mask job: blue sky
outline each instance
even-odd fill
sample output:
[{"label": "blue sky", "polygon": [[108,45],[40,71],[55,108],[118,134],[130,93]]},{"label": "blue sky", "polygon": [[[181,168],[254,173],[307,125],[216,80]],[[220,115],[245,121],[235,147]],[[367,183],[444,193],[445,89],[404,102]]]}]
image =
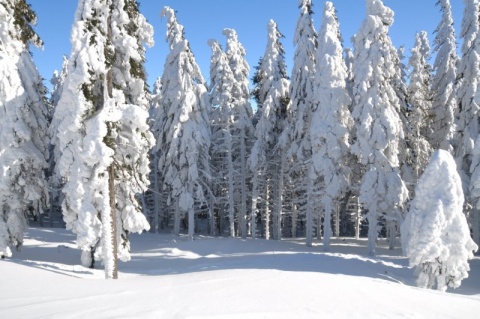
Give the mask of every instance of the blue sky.
[{"label": "blue sky", "polygon": [[[255,66],[264,52],[267,40],[266,27],[269,20],[274,18],[285,37],[283,41],[286,51],[286,60],[288,68],[292,67],[294,53],[293,36],[299,14],[298,0],[140,0],[140,9],[155,29],[155,46],[147,51],[147,62],[148,82],[151,87],[156,78],[162,74],[163,66],[168,49],[165,39],[165,19],[160,19],[160,12],[164,6],[169,6],[176,10],[178,20],[185,27],[186,37],[189,41],[205,78],[209,78],[210,49],[206,42],[210,39],[216,39],[223,43],[225,39],[221,32],[225,28],[236,29],[240,40],[245,47],[252,74]],[[54,70],[61,67],[63,54],[69,55],[71,50],[70,33],[78,0],[27,0],[38,15],[37,31],[45,43],[43,50],[33,50],[34,59],[43,77],[50,80]],[[424,30],[428,32],[430,40],[433,41],[433,32],[442,18],[436,0],[384,0],[385,4],[395,11],[395,22],[389,33],[396,46],[405,45],[407,57],[414,42],[415,32]],[[352,47],[350,39],[358,30],[365,16],[365,0],[332,0],[337,10],[345,47]],[[460,30],[464,6],[463,0],[451,0],[457,38]],[[314,21],[317,31],[320,26],[324,1],[314,0]]]}]

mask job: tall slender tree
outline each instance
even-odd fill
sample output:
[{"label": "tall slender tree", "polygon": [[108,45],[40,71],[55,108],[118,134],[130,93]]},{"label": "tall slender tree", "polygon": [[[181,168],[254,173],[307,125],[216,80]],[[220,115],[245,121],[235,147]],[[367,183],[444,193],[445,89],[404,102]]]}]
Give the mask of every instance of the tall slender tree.
[{"label": "tall slender tree", "polygon": [[[57,163],[61,175],[65,181],[63,192],[65,196],[62,206],[67,227],[77,234],[77,243],[82,250],[82,263],[92,266],[95,259],[104,260],[106,278],[117,278],[117,257],[125,261],[130,259],[128,233],[149,230],[149,225],[140,209],[136,196],[148,187],[149,162],[146,155],[154,140],[147,124],[148,113],[146,108],[145,73],[137,72],[144,61],[142,44],[152,44],[152,28],[140,14],[137,2],[128,0],[81,0],[78,5],[72,32],[72,51],[70,56],[68,73],[54,116],[54,121],[58,123],[58,148],[61,155]],[[130,43],[127,48],[123,43]]]},{"label": "tall slender tree", "polygon": [[212,228],[218,228],[221,235],[225,227],[224,221],[228,219],[228,232],[231,237],[235,236],[236,207],[234,201],[235,185],[233,161],[232,127],[234,122],[234,100],[232,96],[232,92],[235,80],[226,55],[221,48],[218,42],[212,39],[207,43],[210,45],[212,52],[210,64],[210,102],[212,107],[210,117],[212,136],[211,155],[213,171],[213,192],[216,199],[214,212],[217,226]]},{"label": "tall slender tree", "polygon": [[437,5],[440,5],[442,13],[442,19],[435,31],[436,35],[434,42],[433,52],[437,54],[433,67],[434,76],[432,80],[432,85],[433,101],[432,108],[434,116],[432,125],[434,132],[430,142],[434,149],[442,148],[451,151],[451,144],[453,129],[454,115],[456,107],[455,96],[455,83],[457,71],[456,66],[458,59],[456,51],[456,43],[450,0],[439,0]]},{"label": "tall slender tree", "polygon": [[465,203],[464,208],[469,220],[472,230],[473,240],[480,245],[480,211],[478,207],[478,152],[479,146],[476,145],[480,131],[479,119],[480,101],[480,92],[477,87],[480,83],[480,72],[479,68],[480,60],[480,12],[480,2],[477,0],[465,0],[465,8],[460,36],[463,40],[462,51],[462,55],[457,72],[457,89],[456,93],[457,105],[455,123],[455,134],[453,143],[458,170],[463,182],[463,188],[465,195]]},{"label": "tall slender tree", "polygon": [[431,90],[432,76],[432,67],[427,60],[430,58],[430,48],[426,31],[423,31],[416,34],[415,44],[411,51],[411,56],[409,60],[409,64],[412,70],[409,77],[408,95],[410,108],[409,119],[412,130],[411,149],[414,155],[413,168],[414,183],[416,183],[428,163],[432,149],[429,140],[433,133],[431,117],[432,107],[432,94]]},{"label": "tall slender tree", "polygon": [[353,125],[353,121],[349,109],[351,102],[347,89],[348,72],[343,56],[342,40],[337,16],[332,2],[326,1],[324,8],[322,23],[318,38],[318,48],[316,56],[315,91],[315,98],[310,127],[310,137],[312,145],[312,164],[315,169],[314,173],[322,182],[320,193],[324,214],[323,237],[324,249],[328,251],[332,232],[331,221],[332,213],[338,209],[339,202],[346,193],[349,185],[350,169],[348,165],[350,155],[349,132]]},{"label": "tall slender tree", "polygon": [[455,135],[453,143],[458,168],[463,181],[464,189],[466,196],[466,201],[469,202],[468,193],[468,189],[470,177],[470,169],[472,161],[472,155],[476,138],[480,133],[479,115],[480,103],[478,88],[480,81],[480,71],[479,67],[480,61],[480,37],[479,33],[480,29],[479,21],[480,17],[480,4],[478,0],[467,0],[465,3],[465,8],[460,36],[463,40],[462,50],[462,55],[457,72],[457,76],[458,82],[456,95],[457,103],[455,125]]},{"label": "tall slender tree", "polygon": [[291,99],[291,117],[288,124],[290,126],[289,149],[289,154],[293,160],[291,174],[293,183],[297,185],[293,196],[297,199],[292,203],[294,212],[297,207],[304,212],[306,220],[306,242],[307,246],[311,246],[313,241],[314,205],[314,184],[313,165],[306,165],[311,159],[311,142],[309,132],[309,127],[313,105],[314,80],[315,68],[315,54],[317,47],[317,33],[315,30],[312,17],[313,13],[313,4],[311,0],[299,0],[300,17],[297,22],[294,39],[294,43],[296,47],[289,94]]},{"label": "tall slender tree", "polygon": [[252,211],[251,226],[252,238],[256,238],[258,201],[265,195],[264,201],[270,201],[266,206],[270,209],[262,213],[271,215],[273,220],[273,239],[281,239],[283,182],[286,156],[279,146],[280,135],[284,128],[289,102],[288,92],[289,83],[284,56],[285,52],[280,40],[283,36],[278,29],[277,24],[271,19],[267,26],[268,36],[267,48],[257,71],[260,80],[256,84],[255,90],[258,102],[262,105],[261,113],[255,132],[256,140],[252,148],[249,160],[249,166],[252,173]]},{"label": "tall slender tree", "polygon": [[248,78],[249,72],[249,67],[245,58],[246,52],[239,40],[236,31],[232,29],[224,29],[223,33],[226,37],[227,41],[225,53],[234,76],[234,84],[232,88],[233,108],[233,114],[234,120],[231,129],[233,147],[232,152],[235,175],[236,194],[235,199],[238,212],[238,224],[239,232],[242,238],[246,238],[247,234],[247,213],[248,183],[249,177],[247,165],[247,157],[251,148],[254,133],[254,129],[252,121],[253,113],[249,100],[250,100],[249,82]]},{"label": "tall slender tree", "polygon": [[195,230],[195,217],[196,211],[200,206],[209,204],[205,195],[209,190],[210,171],[209,166],[210,130],[207,111],[208,102],[205,82],[184,34],[183,26],[178,23],[174,10],[166,6],[161,13],[167,20],[167,34],[166,38],[169,45],[170,51],[167,57],[161,82],[162,83],[159,112],[154,118],[162,123],[161,130],[157,139],[156,149],[159,153],[158,169],[161,173],[162,190],[156,190],[165,192],[168,204],[173,207],[174,217],[174,232],[178,235],[180,231],[180,220],[188,215],[188,236],[192,241]]},{"label": "tall slender tree", "polygon": [[30,44],[39,47],[44,45],[33,29],[36,19],[36,14],[25,0],[0,0],[0,118],[2,122],[0,129],[0,165],[3,169],[0,175],[0,257],[11,257],[11,247],[21,248],[23,241],[24,232],[27,226],[26,214],[29,212],[38,215],[42,213],[48,194],[44,171],[48,166],[47,162],[49,141],[47,133],[48,117],[47,101],[45,97],[46,90],[29,51]]},{"label": "tall slender tree", "polygon": [[368,249],[370,256],[375,254],[375,244],[378,234],[378,225],[379,219],[382,214],[393,218],[403,206],[408,196],[408,192],[400,175],[399,147],[404,135],[402,123],[399,112],[400,108],[399,100],[394,88],[395,72],[395,62],[391,54],[395,51],[388,35],[388,29],[393,23],[393,11],[387,7],[379,0],[367,0],[367,16],[355,38],[354,46],[355,54],[353,69],[355,77],[353,90],[355,107],[352,114],[355,120],[356,132],[356,141],[352,149],[366,168],[366,172],[363,177],[360,190],[360,201],[368,212],[367,219],[369,225],[368,238]]}]

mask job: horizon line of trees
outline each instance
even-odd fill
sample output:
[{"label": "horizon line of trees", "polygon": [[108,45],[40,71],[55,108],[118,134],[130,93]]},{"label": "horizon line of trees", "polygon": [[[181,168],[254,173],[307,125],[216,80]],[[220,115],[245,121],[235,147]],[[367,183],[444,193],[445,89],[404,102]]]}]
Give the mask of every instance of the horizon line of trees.
[{"label": "horizon line of trees", "polygon": [[[315,236],[323,240],[323,249],[329,251],[331,236],[368,236],[368,253],[374,256],[378,235],[388,238],[392,250],[398,237],[414,231],[400,228],[410,210],[418,185],[434,150],[443,149],[454,157],[464,198],[458,210],[460,231],[451,251],[461,246],[463,263],[453,265],[448,254],[428,256],[419,265],[429,278],[442,271],[444,275],[436,287],[443,291],[447,285],[457,286],[468,270],[466,262],[480,241],[480,162],[479,91],[480,67],[479,0],[467,0],[460,36],[464,41],[459,58],[449,0],[439,0],[443,16],[437,28],[432,51],[425,32],[418,32],[406,66],[403,49],[394,47],[387,32],[393,23],[393,11],[380,0],[366,0],[367,15],[353,39],[353,49],[344,48],[334,4],[326,0],[319,31],[314,26],[312,0],[299,0],[300,13],[294,37],[295,49],[292,73],[288,75],[281,32],[273,19],[267,26],[267,47],[256,68],[251,91],[245,50],[234,29],[224,29],[226,47],[211,39],[210,82],[205,81],[173,9],[165,7],[160,15],[166,18],[168,52],[163,73],[150,93],[146,84],[145,46],[153,45],[153,28],[141,14],[136,0],[79,0],[72,31],[72,50],[60,73],[55,73],[50,101],[28,49],[30,45],[43,45],[33,27],[37,17],[25,0],[0,0],[0,104],[4,125],[0,131],[0,162],[4,168],[0,180],[0,256],[11,256],[10,246],[20,248],[27,223],[26,212],[52,220],[61,213],[66,226],[76,234],[84,265],[94,267],[95,261],[103,261],[107,278],[117,278],[117,259],[130,260],[128,235],[132,232],[172,230],[175,235],[185,232],[192,240],[197,232],[223,236],[275,239],[304,237],[310,247]],[[439,166],[452,167],[444,155],[438,155]],[[424,286],[433,286],[432,281],[420,276]],[[433,66],[428,61],[433,51],[437,54]],[[250,101],[253,96],[258,107],[254,113]]]}]

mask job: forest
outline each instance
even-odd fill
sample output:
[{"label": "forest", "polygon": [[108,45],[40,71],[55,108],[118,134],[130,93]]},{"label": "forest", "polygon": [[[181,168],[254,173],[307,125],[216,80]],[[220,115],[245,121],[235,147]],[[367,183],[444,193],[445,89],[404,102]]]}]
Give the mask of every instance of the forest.
[{"label": "forest", "polygon": [[108,279],[117,277],[117,259],[127,261],[131,259],[129,234],[143,232],[185,234],[193,241],[197,235],[268,239],[303,238],[309,247],[316,238],[328,252],[332,237],[368,237],[368,255],[375,256],[377,237],[388,238],[391,250],[400,243],[412,266],[419,269],[417,285],[441,290],[457,286],[468,276],[469,262],[480,243],[480,88],[480,0],[467,0],[460,32],[463,45],[458,49],[449,0],[438,0],[442,13],[431,48],[426,32],[419,32],[408,60],[403,49],[394,47],[388,33],[393,21],[393,11],[380,0],[366,0],[367,15],[353,39],[353,48],[344,47],[334,4],[326,0],[321,15],[321,27],[314,29],[312,0],[299,0],[299,15],[295,33],[295,51],[291,75],[287,70],[281,32],[275,21],[269,21],[265,52],[249,80],[250,67],[244,58],[246,53],[234,29],[224,29],[225,48],[216,40],[209,41],[211,60],[208,80],[202,74],[173,8],[165,7],[161,14],[167,24],[166,38],[169,50],[162,74],[151,91],[146,84],[145,47],[153,44],[153,28],[140,12],[136,0],[79,0],[72,28],[72,51],[63,61],[63,69],[52,77],[53,90],[49,93],[33,61],[29,46],[44,45],[34,29],[37,17],[26,0],[0,0],[0,166],[0,255],[4,258],[12,257],[12,248],[20,249],[29,221],[71,230],[82,253],[82,265],[92,268],[102,262]]}]

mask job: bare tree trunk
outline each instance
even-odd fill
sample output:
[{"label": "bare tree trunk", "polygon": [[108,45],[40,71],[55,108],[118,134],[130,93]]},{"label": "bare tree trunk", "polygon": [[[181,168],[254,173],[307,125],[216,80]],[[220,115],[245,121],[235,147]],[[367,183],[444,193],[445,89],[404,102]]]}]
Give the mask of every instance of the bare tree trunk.
[{"label": "bare tree trunk", "polygon": [[229,220],[230,228],[229,226],[230,232],[230,237],[235,237],[235,219],[234,208],[235,210],[234,203],[234,190],[235,192],[234,183],[234,171],[232,153],[232,143],[231,136],[227,139],[228,155],[227,153],[228,167],[228,186],[229,190],[228,191]]},{"label": "bare tree trunk", "polygon": [[258,177],[256,172],[255,171],[252,180],[252,199],[251,220],[251,236],[254,240],[256,238],[257,224],[256,216],[257,214],[257,210],[258,190]]},{"label": "bare tree trunk", "polygon": [[241,232],[241,236],[244,240],[247,235],[247,208],[246,210],[247,202],[247,189],[246,182],[247,174],[246,165],[247,151],[246,153],[245,129],[242,127],[241,134],[240,156],[241,162],[241,191],[240,216],[240,220],[239,224]]},{"label": "bare tree trunk", "polygon": [[[472,235],[473,239],[478,246],[480,247],[480,210],[474,206],[472,210]],[[480,250],[477,250],[477,254],[480,254]]]},{"label": "bare tree trunk", "polygon": [[361,212],[359,200],[359,198],[357,195],[356,200],[356,206],[355,225],[355,237],[357,240],[360,239],[360,235],[361,217]]},{"label": "bare tree trunk", "polygon": [[265,239],[271,239],[270,224],[270,217],[269,196],[269,186],[267,182],[265,180],[265,196],[264,201],[265,205],[264,211],[265,231]]},{"label": "bare tree trunk", "polygon": [[[368,252],[370,256],[375,256],[376,250],[376,240],[378,236],[378,229],[377,231],[378,223],[378,216],[377,212],[375,208],[371,208],[368,212],[367,215],[367,219],[369,224],[368,231]],[[375,205],[370,205],[373,206]]]},{"label": "bare tree trunk", "polygon": [[283,170],[284,166],[285,156],[283,152],[279,154],[281,158],[279,166],[278,165],[275,167],[279,168],[279,171],[276,171],[276,187],[274,191],[275,193],[274,199],[275,199],[274,209],[275,223],[275,236],[277,240],[281,240],[282,234],[282,212],[283,192],[284,182],[283,184],[284,172]]},{"label": "bare tree trunk", "polygon": [[309,177],[314,175],[310,172],[314,169],[313,166],[312,164],[309,169],[310,171],[305,178],[307,179],[306,210],[306,245],[311,248],[313,241],[313,191],[314,183],[313,178]]},{"label": "bare tree trunk", "polygon": [[153,210],[153,219],[151,227],[154,233],[158,233],[160,220],[159,221],[160,207],[160,193],[158,177],[158,156],[159,155],[155,154],[153,160],[153,184],[152,186],[153,190],[152,190],[154,205]]},{"label": "bare tree trunk", "polygon": [[112,279],[118,279],[118,257],[117,234],[117,218],[116,214],[115,191],[115,171],[113,162],[108,169],[109,173],[109,194],[111,221],[110,219],[111,225],[112,234],[111,236],[113,252],[113,260]]},{"label": "bare tree trunk", "polygon": [[292,203],[292,238],[296,238],[297,236],[297,223],[298,213],[296,204]]}]

